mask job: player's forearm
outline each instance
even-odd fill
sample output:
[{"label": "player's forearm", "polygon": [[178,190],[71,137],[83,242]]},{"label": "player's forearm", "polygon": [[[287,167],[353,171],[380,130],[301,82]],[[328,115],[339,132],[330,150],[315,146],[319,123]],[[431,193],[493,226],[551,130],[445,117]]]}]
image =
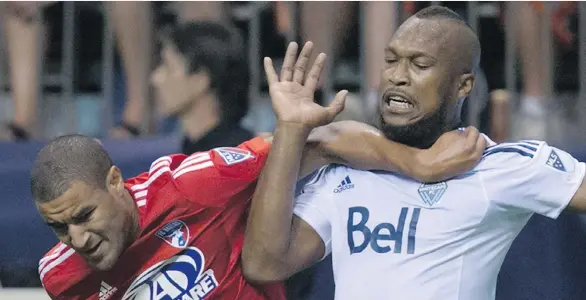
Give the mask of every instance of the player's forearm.
[{"label": "player's forearm", "polygon": [[[423,150],[410,147],[388,140],[380,131],[368,125],[353,121],[334,122],[316,129],[311,132],[306,145],[306,153],[309,159],[303,159],[301,168],[303,173],[312,172],[316,168],[309,163],[317,164],[336,163],[347,165],[357,169],[370,170],[382,170],[401,173],[422,181],[427,181],[431,166],[421,159]],[[310,158],[317,155],[321,160]],[[308,161],[307,167],[303,165]]]},{"label": "player's forearm", "polygon": [[270,152],[259,180],[253,197],[242,255],[243,270],[247,278],[257,281],[266,281],[270,280],[271,275],[258,275],[263,270],[278,273],[280,268],[286,264],[286,259],[290,244],[291,228],[292,221],[294,192],[305,142],[309,133],[307,128],[294,124],[278,124],[275,133]]}]

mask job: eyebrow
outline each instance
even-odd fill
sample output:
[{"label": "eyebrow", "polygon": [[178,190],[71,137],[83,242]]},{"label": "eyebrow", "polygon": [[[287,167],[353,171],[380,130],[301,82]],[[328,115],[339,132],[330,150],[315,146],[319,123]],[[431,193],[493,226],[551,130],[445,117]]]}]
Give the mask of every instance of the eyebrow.
[{"label": "eyebrow", "polygon": [[[426,57],[434,59],[436,58],[434,57],[428,53],[416,50],[408,50],[406,51],[409,57]],[[384,50],[385,54],[391,53],[395,53],[396,55],[396,51],[392,48],[390,46],[386,46]]]},{"label": "eyebrow", "polygon": [[[80,219],[82,217],[89,213],[96,208],[94,207],[96,206],[86,206],[77,211],[71,218],[72,222],[75,223],[75,221]],[[65,222],[59,222],[51,220],[45,220],[45,222],[48,226],[53,227],[65,226],[68,224]]]}]

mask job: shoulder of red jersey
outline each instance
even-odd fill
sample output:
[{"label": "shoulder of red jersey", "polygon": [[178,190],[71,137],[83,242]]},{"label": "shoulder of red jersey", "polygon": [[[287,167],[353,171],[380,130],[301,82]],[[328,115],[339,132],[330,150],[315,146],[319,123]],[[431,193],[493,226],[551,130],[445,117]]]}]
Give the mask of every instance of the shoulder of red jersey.
[{"label": "shoulder of red jersey", "polygon": [[237,174],[252,170],[252,176],[256,177],[263,165],[270,148],[270,143],[261,138],[257,137],[243,143],[237,147],[220,147],[204,152],[195,153],[189,156],[182,154],[176,154],[160,157],[151,164],[149,171],[126,181],[126,185],[136,202],[138,207],[142,207],[146,205],[149,193],[153,193],[170,181],[174,181],[183,176],[192,175],[207,177],[232,175]]},{"label": "shoulder of red jersey", "polygon": [[88,271],[88,267],[80,256],[73,249],[62,243],[59,243],[44,255],[39,262],[39,267],[38,269],[40,278],[43,285],[48,294],[57,297],[82,279],[84,273]]}]

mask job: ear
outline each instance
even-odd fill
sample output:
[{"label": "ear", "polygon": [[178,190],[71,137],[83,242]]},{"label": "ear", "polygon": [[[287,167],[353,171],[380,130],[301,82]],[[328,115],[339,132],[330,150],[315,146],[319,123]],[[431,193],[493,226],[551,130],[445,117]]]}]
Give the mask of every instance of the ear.
[{"label": "ear", "polygon": [[123,191],[124,191],[124,182],[120,169],[116,166],[112,166],[108,172],[106,179],[106,186],[108,191],[112,193],[117,194]]},{"label": "ear", "polygon": [[474,86],[475,82],[475,75],[472,73],[468,73],[460,76],[460,82],[458,90],[458,99],[462,99],[468,96],[472,90]]},{"label": "ear", "polygon": [[196,72],[189,75],[188,79],[190,88],[191,89],[193,94],[197,94],[198,95],[203,93],[210,89],[211,85],[209,73],[208,71],[204,69]]}]

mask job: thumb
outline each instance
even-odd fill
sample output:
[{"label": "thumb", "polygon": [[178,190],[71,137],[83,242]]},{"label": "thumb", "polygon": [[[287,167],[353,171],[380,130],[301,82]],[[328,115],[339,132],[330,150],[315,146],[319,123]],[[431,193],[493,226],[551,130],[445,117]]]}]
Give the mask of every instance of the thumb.
[{"label": "thumb", "polygon": [[332,120],[344,109],[345,105],[346,98],[348,94],[348,90],[343,90],[339,92],[338,92],[332,102],[329,104],[327,108],[329,115],[330,120]]}]

